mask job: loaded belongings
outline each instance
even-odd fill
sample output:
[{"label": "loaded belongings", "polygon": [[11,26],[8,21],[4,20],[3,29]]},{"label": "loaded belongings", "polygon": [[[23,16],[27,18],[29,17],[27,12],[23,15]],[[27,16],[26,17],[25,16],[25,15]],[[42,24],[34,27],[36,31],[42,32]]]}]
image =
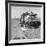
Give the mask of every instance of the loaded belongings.
[{"label": "loaded belongings", "polygon": [[26,26],[24,27],[29,28],[40,28],[38,27],[42,24],[41,23],[36,16],[38,14],[34,14],[32,11],[31,14],[27,12],[25,13],[23,13],[20,19],[21,28],[22,27]]}]

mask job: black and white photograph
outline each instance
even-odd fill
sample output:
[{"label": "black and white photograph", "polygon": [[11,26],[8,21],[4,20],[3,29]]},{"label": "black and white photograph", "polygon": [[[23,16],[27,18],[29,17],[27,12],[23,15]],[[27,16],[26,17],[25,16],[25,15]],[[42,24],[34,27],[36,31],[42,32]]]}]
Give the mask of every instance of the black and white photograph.
[{"label": "black and white photograph", "polygon": [[[8,5],[8,44],[12,44],[23,43],[41,43],[39,42],[44,43],[45,42],[44,39],[44,34],[45,30],[44,29],[44,15],[45,17],[44,10],[44,3],[40,3],[42,4],[38,3],[39,4],[35,3],[37,4],[30,2],[31,3],[27,2],[29,3],[23,3],[25,2],[21,3],[13,2],[15,3],[11,2],[9,2]],[[7,31],[6,30],[6,32],[7,32]],[[7,35],[6,34],[6,36],[7,36]]]}]

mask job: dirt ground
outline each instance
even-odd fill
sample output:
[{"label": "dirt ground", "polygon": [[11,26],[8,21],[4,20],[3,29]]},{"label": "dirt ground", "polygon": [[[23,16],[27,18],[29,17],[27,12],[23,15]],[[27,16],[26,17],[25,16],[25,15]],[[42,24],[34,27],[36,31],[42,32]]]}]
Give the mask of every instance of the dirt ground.
[{"label": "dirt ground", "polygon": [[12,35],[11,39],[15,39],[17,37],[21,37],[19,38],[23,37],[25,39],[39,39],[40,37],[40,28],[36,29],[29,29],[25,31],[22,30],[20,25],[19,22],[20,22],[19,19],[15,18],[16,19],[12,19],[11,22],[11,37]]}]

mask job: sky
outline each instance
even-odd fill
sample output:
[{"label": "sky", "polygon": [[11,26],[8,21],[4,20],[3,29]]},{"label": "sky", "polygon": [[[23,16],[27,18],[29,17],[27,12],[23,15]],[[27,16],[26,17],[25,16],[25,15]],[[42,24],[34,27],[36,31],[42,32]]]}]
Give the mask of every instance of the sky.
[{"label": "sky", "polygon": [[37,14],[38,18],[39,17],[44,14],[40,14],[43,13],[43,9],[40,7],[28,7],[24,6],[26,7],[18,6],[11,6],[11,18],[14,19],[12,18],[17,18],[21,17],[22,13],[29,12],[29,14],[32,10],[32,12]]}]

